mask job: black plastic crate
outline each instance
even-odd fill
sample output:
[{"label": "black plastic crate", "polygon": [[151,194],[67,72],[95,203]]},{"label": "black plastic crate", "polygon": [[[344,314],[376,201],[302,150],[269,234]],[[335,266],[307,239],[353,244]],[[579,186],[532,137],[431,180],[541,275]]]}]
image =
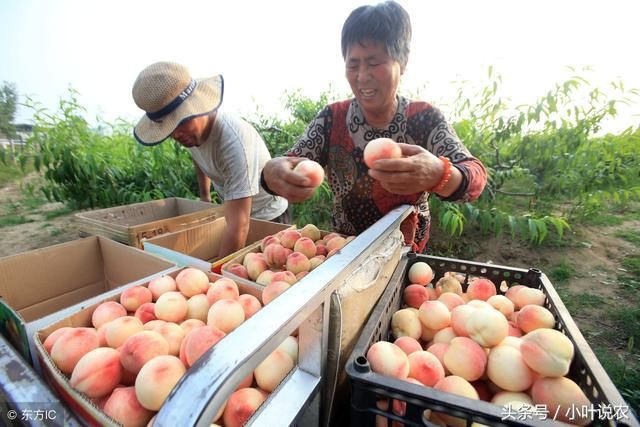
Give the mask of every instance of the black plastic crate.
[{"label": "black plastic crate", "polygon": [[[595,420],[589,426],[640,426],[634,415],[604,370],[574,322],[546,275],[537,269],[524,269],[409,253],[401,259],[388,286],[375,307],[345,367],[351,386],[350,426],[379,426],[388,424],[410,426],[435,426],[423,417],[423,412],[428,409],[465,419],[468,427],[474,422],[490,426],[547,426],[560,424],[551,420],[532,416],[520,419],[510,416],[500,407],[484,401],[470,399],[371,372],[365,353],[373,343],[380,340],[393,341],[390,330],[391,315],[402,306],[403,290],[408,283],[406,274],[413,263],[420,261],[428,263],[434,272],[434,283],[449,270],[465,276],[463,287],[465,291],[470,277],[481,276],[489,279],[496,285],[498,294],[504,294],[508,288],[517,284],[540,289],[545,293],[545,307],[552,312],[556,320],[556,329],[564,333],[574,344],[575,352],[568,376],[580,386],[591,402],[595,411]],[[403,416],[393,413],[391,409],[391,398],[406,402],[406,410]],[[380,400],[387,400],[389,410],[378,409],[376,402]],[[612,411],[619,416],[626,414],[627,418],[614,420],[604,410]],[[387,417],[386,421],[379,418],[376,424],[376,416]]]}]

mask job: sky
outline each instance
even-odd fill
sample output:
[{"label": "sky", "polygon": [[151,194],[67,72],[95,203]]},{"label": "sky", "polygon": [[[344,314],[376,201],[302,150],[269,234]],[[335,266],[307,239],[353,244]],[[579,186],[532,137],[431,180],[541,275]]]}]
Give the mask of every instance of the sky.
[{"label": "sky", "polygon": [[[93,123],[97,115],[108,122],[120,118],[134,122],[143,114],[132,101],[131,88],[138,73],[149,64],[163,59],[185,64],[194,78],[223,74],[225,79],[224,108],[249,116],[259,108],[267,113],[282,111],[284,92],[297,89],[312,97],[330,88],[338,94],[349,94],[340,47],[340,34],[343,22],[354,7],[375,2],[344,0],[250,0],[133,0],[0,0],[0,80],[14,83],[22,99],[27,95],[50,111],[56,111],[60,98],[66,98],[70,87],[79,92],[79,102],[88,110],[86,118]],[[486,80],[488,66],[492,66],[503,78],[502,93],[516,105],[531,103],[551,89],[553,84],[571,75],[568,67],[592,69],[582,75],[601,87],[613,80],[622,80],[626,86],[640,88],[640,60],[637,27],[640,5],[638,0],[593,1],[589,0],[399,0],[412,17],[413,37],[408,67],[402,79],[401,90],[419,93],[426,100],[440,106],[452,101],[457,81],[479,82]],[[640,108],[637,104],[623,111],[613,127],[621,128],[640,124]],[[31,121],[31,111],[21,106],[17,111],[16,124]]]}]

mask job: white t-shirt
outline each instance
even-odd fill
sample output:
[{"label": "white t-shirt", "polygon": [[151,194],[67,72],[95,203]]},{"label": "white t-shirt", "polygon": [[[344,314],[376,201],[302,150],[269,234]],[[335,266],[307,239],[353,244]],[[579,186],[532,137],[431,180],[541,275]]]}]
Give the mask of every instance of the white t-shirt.
[{"label": "white t-shirt", "polygon": [[263,140],[256,130],[247,122],[236,116],[219,109],[209,136],[199,147],[189,147],[193,160],[211,180],[215,191],[224,201],[252,197],[251,217],[266,220],[271,220],[279,216],[287,209],[288,204],[285,198],[268,194],[260,185],[260,176],[263,168],[271,156]]}]

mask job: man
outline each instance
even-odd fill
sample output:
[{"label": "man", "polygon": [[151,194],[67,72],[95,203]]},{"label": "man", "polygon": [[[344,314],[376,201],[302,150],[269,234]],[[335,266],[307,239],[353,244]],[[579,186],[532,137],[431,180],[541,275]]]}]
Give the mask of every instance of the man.
[{"label": "man", "polygon": [[211,201],[210,190],[211,183],[223,202],[224,214],[227,225],[222,241],[220,256],[225,256],[238,250],[246,245],[250,217],[289,224],[288,203],[284,198],[267,193],[260,185],[260,172],[271,156],[263,140],[254,128],[241,118],[220,109],[223,97],[223,79],[221,75],[205,79],[193,79],[185,66],[170,62],[158,62],[143,69],[134,83],[132,92],[135,103],[146,112],[134,129],[134,135],[138,142],[147,146],[155,145],[171,137],[190,151],[198,179],[200,198],[204,201]]}]

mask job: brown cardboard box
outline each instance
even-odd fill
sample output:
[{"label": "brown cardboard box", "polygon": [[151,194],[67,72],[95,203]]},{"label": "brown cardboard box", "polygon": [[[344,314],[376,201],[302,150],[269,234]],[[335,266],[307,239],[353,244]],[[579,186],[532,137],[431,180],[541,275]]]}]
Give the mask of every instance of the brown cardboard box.
[{"label": "brown cardboard box", "polygon": [[[59,370],[44,348],[43,344],[47,337],[56,330],[65,327],[91,327],[91,316],[96,307],[101,303],[107,301],[119,301],[120,292],[107,298],[102,298],[87,306],[81,310],[67,317],[60,319],[33,334],[38,359],[41,366],[44,379],[69,407],[79,419],[87,425],[104,426],[120,426],[116,422],[99,409],[93,401],[83,394],[72,388],[67,377]],[[251,294],[260,299],[260,291],[254,287],[248,287],[242,284],[237,284],[241,294]],[[165,274],[175,278],[183,268],[175,268]],[[210,282],[214,282],[222,276],[206,271],[205,272],[209,277]],[[144,283],[138,283],[142,286],[148,286],[148,280]]]},{"label": "brown cardboard box", "polygon": [[[223,217],[210,222],[192,227],[179,231],[162,235],[143,241],[144,250],[169,259],[179,265],[193,265],[203,269],[207,266],[218,274],[223,264],[244,250],[243,249],[222,259],[218,257],[222,235],[226,226],[226,221]],[[247,238],[247,246],[251,246],[255,242],[260,242],[264,237],[295,226],[255,219],[250,219],[249,231]]]},{"label": "brown cardboard box", "polygon": [[28,362],[33,361],[37,369],[32,337],[34,331],[64,315],[64,311],[77,310],[75,306],[91,298],[122,286],[174,268],[175,264],[140,250],[113,241],[103,237],[94,236],[0,259],[0,329],[7,339]]},{"label": "brown cardboard box", "polygon": [[222,206],[196,200],[173,197],[165,199],[139,203],[80,213],[75,215],[81,235],[100,235],[135,247],[142,248],[141,240],[159,235],[184,229],[199,224],[211,221],[224,215]]}]

